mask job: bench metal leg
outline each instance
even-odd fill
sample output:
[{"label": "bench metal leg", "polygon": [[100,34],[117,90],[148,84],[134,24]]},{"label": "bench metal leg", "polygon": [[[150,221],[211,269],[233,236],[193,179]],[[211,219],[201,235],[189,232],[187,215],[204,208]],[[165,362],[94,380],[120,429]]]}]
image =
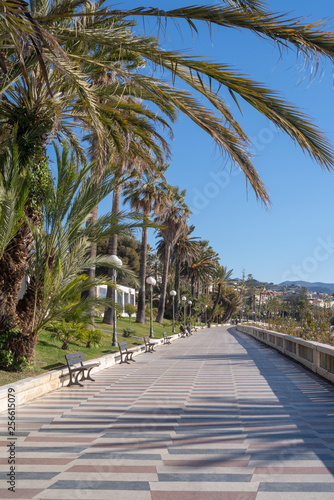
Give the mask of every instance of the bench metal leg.
[{"label": "bench metal leg", "polygon": [[84,372],[83,371],[83,376],[81,380],[89,380],[94,381],[96,380],[92,378],[90,374],[91,370],[95,367],[92,367],[87,370],[87,374],[86,377]]},{"label": "bench metal leg", "polygon": [[[121,354],[121,364],[124,363],[125,363],[129,364],[128,360],[128,356],[126,352],[125,354]],[[124,360],[123,358],[124,355]]]},{"label": "bench metal leg", "polygon": [[[68,386],[68,387],[74,385],[78,385],[82,387],[85,387],[79,382],[79,377],[81,374],[81,378],[80,380],[83,380],[84,378],[84,370],[78,370],[74,371],[71,371],[70,374],[70,380]],[[77,372],[77,373],[75,376],[74,374]],[[74,381],[73,379],[74,376]]]}]

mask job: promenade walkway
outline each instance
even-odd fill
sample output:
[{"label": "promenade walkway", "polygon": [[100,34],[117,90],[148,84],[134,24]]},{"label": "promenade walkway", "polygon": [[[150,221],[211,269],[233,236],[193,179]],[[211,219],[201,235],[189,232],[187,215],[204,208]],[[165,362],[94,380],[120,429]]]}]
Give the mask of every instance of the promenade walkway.
[{"label": "promenade walkway", "polygon": [[8,492],[6,482],[8,473],[7,422],[4,415],[0,415],[1,433],[0,498],[59,500],[65,499],[110,500],[334,500],[334,387],[291,361],[230,326],[199,331],[192,336],[158,348],[155,353],[148,353],[138,356],[135,363],[119,365],[95,374],[96,381],[81,387],[62,388],[17,409],[16,474],[16,493]]}]

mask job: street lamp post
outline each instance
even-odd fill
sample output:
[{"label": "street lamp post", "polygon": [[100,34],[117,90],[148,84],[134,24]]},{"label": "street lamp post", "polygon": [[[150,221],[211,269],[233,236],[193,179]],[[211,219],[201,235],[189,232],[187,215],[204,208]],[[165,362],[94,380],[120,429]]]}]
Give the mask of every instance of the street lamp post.
[{"label": "street lamp post", "polygon": [[208,305],[205,305],[205,323],[207,327],[207,309]]},{"label": "street lamp post", "polygon": [[190,329],[191,327],[191,311],[192,301],[190,300],[189,299],[188,303],[190,310],[189,314],[190,324]]},{"label": "street lamp post", "polygon": [[150,300],[151,304],[150,311],[150,333],[149,337],[152,338],[154,338],[153,329],[153,287],[156,283],[156,281],[153,277],[149,277],[146,279],[146,283],[150,285],[150,294],[151,292]]},{"label": "street lamp post", "polygon": [[172,295],[173,309],[173,326],[172,333],[175,333],[175,308],[174,310],[175,305],[174,303],[175,297],[177,293],[175,290],[172,290],[170,293],[171,297]]},{"label": "street lamp post", "polygon": [[[116,310],[117,294],[116,284],[117,274],[117,270],[115,267],[113,270],[113,280],[114,284],[113,297],[114,306],[113,315],[113,335],[112,346],[117,346],[117,335],[116,324],[117,314]],[[117,267],[121,267],[122,265],[122,260],[120,259],[115,255],[111,255],[109,259],[110,262]]]},{"label": "street lamp post", "polygon": [[184,307],[184,329],[186,326],[186,297],[184,296],[180,299],[183,301]]}]

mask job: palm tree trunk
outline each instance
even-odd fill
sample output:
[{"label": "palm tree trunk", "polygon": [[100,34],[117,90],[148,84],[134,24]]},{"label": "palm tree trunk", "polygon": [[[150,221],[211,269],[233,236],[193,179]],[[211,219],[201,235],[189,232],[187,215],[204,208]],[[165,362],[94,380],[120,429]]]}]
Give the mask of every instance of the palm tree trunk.
[{"label": "palm tree trunk", "polygon": [[[180,277],[181,267],[180,260],[178,259],[176,259],[175,266],[175,289],[176,293],[175,302],[175,311],[178,311],[179,307],[180,299]],[[178,320],[179,313],[177,313],[177,318]]]},{"label": "palm tree trunk", "polygon": [[[33,331],[34,315],[38,310],[40,302],[39,298],[41,291],[36,295],[36,288],[33,282],[27,283],[23,298],[19,298],[23,283],[26,278],[33,242],[33,236],[27,223],[24,221],[20,228],[10,244],[10,248],[3,255],[0,261],[0,344],[2,350],[10,350],[14,358],[15,362],[20,362],[24,357],[28,362],[33,358],[37,338],[37,334]],[[32,223],[39,224],[39,217],[27,206],[25,213]]]},{"label": "palm tree trunk", "polygon": [[[96,206],[91,213],[91,217],[87,223],[87,225],[96,223],[98,216],[98,206]],[[82,297],[96,297],[96,287],[91,287],[87,292],[83,292]],[[97,255],[97,244],[92,242],[90,249],[90,258],[95,259]],[[91,266],[87,271],[87,276],[92,280],[95,278],[96,270],[95,266]],[[91,324],[94,324],[95,316],[95,309],[93,305],[90,312],[90,320]],[[88,328],[91,325],[87,325]]]},{"label": "palm tree trunk", "polygon": [[[121,186],[120,184],[115,187],[113,192],[112,211],[114,213],[118,213],[120,208]],[[108,253],[110,255],[117,255],[117,249],[118,235],[114,234],[109,240]],[[107,308],[104,315],[103,323],[111,325],[113,318],[113,309]],[[113,300],[113,288],[108,286],[107,291],[107,297]],[[108,273],[109,278],[112,279],[113,274],[113,270],[109,268]]]},{"label": "palm tree trunk", "polygon": [[195,279],[192,275],[191,284],[191,295],[193,299],[195,296]]},{"label": "palm tree trunk", "polygon": [[166,244],[165,247],[164,259],[163,266],[163,271],[161,287],[160,298],[158,313],[156,318],[156,322],[162,323],[164,315],[165,309],[166,294],[168,277],[169,263],[170,260],[171,246]]},{"label": "palm tree trunk", "polygon": [[156,261],[154,265],[154,277],[157,283],[158,281],[158,262]]},{"label": "palm tree trunk", "polygon": [[[90,223],[94,224],[95,223],[97,222],[98,216],[98,206],[96,206],[91,213]],[[97,246],[96,242],[91,244],[90,255],[91,259],[95,259],[97,255]],[[96,271],[95,266],[89,268],[88,273],[87,273],[90,279],[94,279],[95,277],[95,273]],[[94,297],[96,296],[96,291],[95,287],[93,287],[89,289],[89,296]]]},{"label": "palm tree trunk", "polygon": [[6,251],[3,255],[0,261],[0,332],[4,332],[18,327],[16,311],[17,306],[22,283],[26,275],[31,248],[33,238],[28,225],[23,223],[10,245],[10,251]]},{"label": "palm tree trunk", "polygon": [[221,299],[221,283],[218,284],[217,296],[212,310],[209,319],[208,317],[208,322],[211,322],[214,316],[214,313],[216,308],[218,304]]},{"label": "palm tree trunk", "polygon": [[[138,296],[137,312],[136,321],[138,323],[145,324],[145,303],[146,281],[147,257],[147,247],[148,231],[148,227],[143,227],[142,234],[142,238],[140,260],[140,267],[139,276],[140,286]],[[144,221],[148,220],[149,214],[144,214]]]}]

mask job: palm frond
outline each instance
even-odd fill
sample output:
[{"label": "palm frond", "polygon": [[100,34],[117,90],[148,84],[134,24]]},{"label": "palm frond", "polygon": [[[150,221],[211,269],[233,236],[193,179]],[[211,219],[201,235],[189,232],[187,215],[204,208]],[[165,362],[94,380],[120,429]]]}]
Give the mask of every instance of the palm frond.
[{"label": "palm frond", "polygon": [[295,47],[306,55],[314,57],[319,54],[332,58],[334,51],[334,44],[333,31],[326,30],[327,20],[304,24],[304,18],[288,18],[284,15],[273,14],[266,10],[260,2],[253,3],[253,7],[250,2],[237,2],[241,5],[232,6],[208,5],[191,6],[165,11],[160,9],[148,7],[141,7],[124,11],[115,10],[109,11],[113,15],[117,15],[121,17],[130,16],[143,16],[154,17],[165,22],[169,19],[183,19],[188,23],[191,29],[195,28],[194,21],[199,21],[224,27],[243,28],[271,39],[284,46],[288,43]]}]

